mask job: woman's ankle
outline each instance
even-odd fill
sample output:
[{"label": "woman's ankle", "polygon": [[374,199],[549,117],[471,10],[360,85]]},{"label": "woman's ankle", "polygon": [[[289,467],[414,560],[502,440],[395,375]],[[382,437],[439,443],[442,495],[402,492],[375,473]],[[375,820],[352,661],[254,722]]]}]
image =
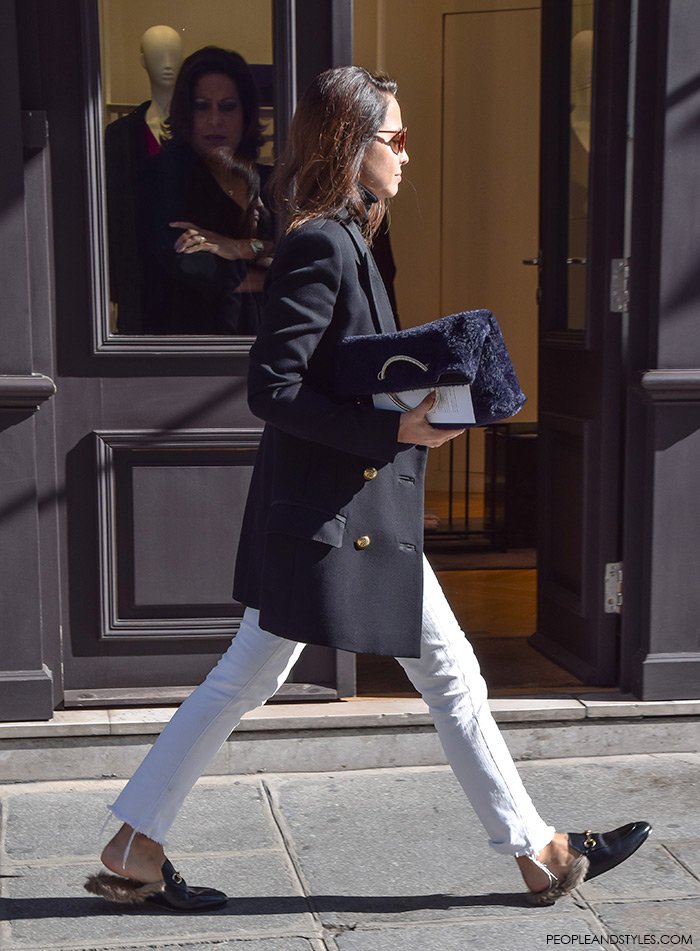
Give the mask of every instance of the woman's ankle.
[{"label": "woman's ankle", "polygon": [[567,834],[556,832],[551,840],[536,856],[539,861],[558,874],[557,869],[560,871],[569,866],[574,856],[570,848]]},{"label": "woman's ankle", "polygon": [[158,877],[165,858],[163,846],[144,835],[135,831],[131,826],[124,824],[102,850],[101,862],[112,871],[145,881],[153,881]]},{"label": "woman's ankle", "polygon": [[534,856],[520,856],[516,858],[521,874],[529,890],[533,892],[543,891],[561,877],[572,861],[573,855],[569,847],[567,833],[555,833],[553,839],[539,852]]}]

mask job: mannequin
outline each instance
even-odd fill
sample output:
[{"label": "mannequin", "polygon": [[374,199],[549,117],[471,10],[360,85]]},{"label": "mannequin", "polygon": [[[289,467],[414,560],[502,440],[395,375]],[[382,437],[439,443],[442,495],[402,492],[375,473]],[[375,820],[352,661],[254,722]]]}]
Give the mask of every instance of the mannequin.
[{"label": "mannequin", "polygon": [[155,139],[160,142],[164,137],[163,124],[169,113],[170,102],[175,81],[183,58],[182,41],[179,33],[169,26],[157,25],[146,30],[141,39],[141,62],[149,77],[151,90],[151,99],[145,114],[145,120]]},{"label": "mannequin", "polygon": [[593,30],[581,30],[571,38],[571,101],[572,105],[571,120],[571,127],[573,132],[586,152],[590,152],[590,129],[592,78]]},{"label": "mannequin", "polygon": [[173,89],[183,57],[182,41],[179,33],[170,26],[156,25],[146,30],[141,38],[141,64],[149,76],[151,97],[131,112],[110,123],[105,130],[105,154],[108,220],[110,299],[116,306],[116,331],[122,334],[141,334],[143,329],[144,253],[149,244],[147,207],[154,173],[154,157],[159,153],[164,135],[163,123],[168,116]]},{"label": "mannequin", "polygon": [[[587,259],[588,229],[588,200],[591,127],[593,51],[593,30],[586,29],[576,33],[571,39],[571,62],[570,89],[571,101],[569,169],[569,224],[568,257],[581,261]],[[581,263],[568,266],[568,327],[579,329],[585,327],[587,269]]]}]

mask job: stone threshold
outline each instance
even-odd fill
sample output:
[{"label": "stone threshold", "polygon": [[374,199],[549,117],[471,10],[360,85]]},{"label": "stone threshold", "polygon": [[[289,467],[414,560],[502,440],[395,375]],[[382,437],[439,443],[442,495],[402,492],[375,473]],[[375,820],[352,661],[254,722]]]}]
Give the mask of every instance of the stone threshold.
[{"label": "stone threshold", "polygon": [[[382,698],[324,702],[273,704],[255,709],[244,717],[236,733],[241,734],[258,732],[398,729],[431,726],[432,720],[424,702],[418,698],[386,699]],[[607,692],[596,698],[595,694],[560,696],[553,698],[502,698],[489,700],[495,719],[502,724],[516,724],[523,727],[582,721],[609,720],[638,721],[646,718],[693,717],[700,715],[700,699],[661,701],[640,701],[628,695]],[[77,737],[155,735],[159,733],[174,714],[177,706],[150,708],[111,708],[57,711],[49,721],[24,721],[0,723],[0,740]]]}]

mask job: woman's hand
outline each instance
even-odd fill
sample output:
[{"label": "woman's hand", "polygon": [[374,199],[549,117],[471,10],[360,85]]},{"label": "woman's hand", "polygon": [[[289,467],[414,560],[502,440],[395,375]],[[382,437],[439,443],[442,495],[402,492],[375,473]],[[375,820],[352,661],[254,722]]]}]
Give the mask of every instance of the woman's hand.
[{"label": "woman's hand", "polygon": [[434,393],[429,393],[414,409],[402,413],[397,438],[399,442],[436,448],[462,434],[465,429],[439,429],[433,426],[427,421],[426,417],[435,404],[436,398]]},{"label": "woman's hand", "polygon": [[262,241],[263,248],[258,254],[253,248],[252,239],[237,239],[227,237],[207,229],[201,228],[190,222],[170,222],[170,227],[183,229],[183,233],[176,240],[174,246],[175,251],[179,253],[193,253],[204,251],[215,254],[227,260],[237,260],[256,261],[258,257],[271,258],[274,246],[272,242]]}]

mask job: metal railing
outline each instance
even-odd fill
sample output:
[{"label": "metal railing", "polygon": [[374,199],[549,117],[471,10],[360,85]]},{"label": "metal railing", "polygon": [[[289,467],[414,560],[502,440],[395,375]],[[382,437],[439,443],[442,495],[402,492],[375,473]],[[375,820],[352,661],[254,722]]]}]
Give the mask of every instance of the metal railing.
[{"label": "metal railing", "polygon": [[[456,542],[466,550],[506,549],[512,547],[534,547],[536,474],[535,443],[529,443],[524,455],[522,439],[536,440],[537,424],[519,423],[498,423],[485,428],[485,467],[482,496],[470,492],[473,430],[468,430],[463,437],[448,443],[448,482],[446,515],[440,517],[437,528],[425,527],[425,546],[430,549],[431,543]],[[513,486],[514,466],[518,469],[518,486]],[[464,470],[459,464],[463,460]]]}]

